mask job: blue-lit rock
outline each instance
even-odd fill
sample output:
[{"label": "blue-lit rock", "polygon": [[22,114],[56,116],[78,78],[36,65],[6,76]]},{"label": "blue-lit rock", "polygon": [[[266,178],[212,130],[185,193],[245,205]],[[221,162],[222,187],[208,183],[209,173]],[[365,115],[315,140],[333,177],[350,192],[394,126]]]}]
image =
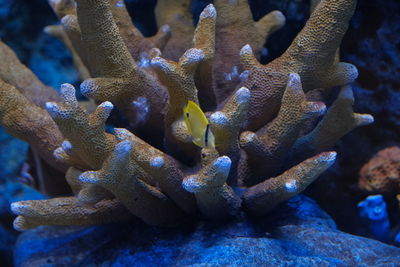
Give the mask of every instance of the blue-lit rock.
[{"label": "blue-lit rock", "polygon": [[367,226],[370,232],[370,235],[375,238],[382,241],[388,241],[390,234],[390,225],[389,218],[387,212],[386,203],[384,200],[382,195],[371,195],[364,200],[358,204],[359,214],[362,219]]},{"label": "blue-lit rock", "polygon": [[59,266],[204,266],[336,266],[378,266],[382,264],[386,266],[394,266],[400,262],[400,249],[369,239],[340,232],[331,218],[317,206],[315,202],[301,195],[275,209],[265,221],[261,220],[256,223],[247,220],[239,222],[221,225],[202,223],[195,225],[187,225],[178,229],[160,229],[137,223],[80,228],[72,227],[42,227],[24,232],[18,239],[15,254],[16,266],[43,266],[49,264]]}]

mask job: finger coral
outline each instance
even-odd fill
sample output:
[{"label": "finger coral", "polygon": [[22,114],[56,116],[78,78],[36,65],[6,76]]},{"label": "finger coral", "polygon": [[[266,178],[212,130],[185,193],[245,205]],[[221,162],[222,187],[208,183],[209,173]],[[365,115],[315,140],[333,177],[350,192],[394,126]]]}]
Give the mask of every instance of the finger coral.
[{"label": "finger coral", "polygon": [[[217,0],[203,9],[196,27],[192,23],[189,0],[158,0],[155,16],[161,30],[153,37],[144,37],[131,21],[123,0],[48,0],[62,25],[49,27],[46,31],[63,40],[71,52],[83,79],[79,89],[82,94],[98,105],[92,108],[77,99],[73,85],[63,84],[59,95],[42,84],[15,56],[5,44],[0,45],[0,123],[9,133],[28,142],[47,163],[65,174],[65,180],[71,188],[73,196],[13,203],[12,210],[18,216],[14,224],[15,229],[24,230],[40,225],[84,225],[114,222],[136,217],[151,225],[172,226],[188,216],[198,216],[211,220],[231,219],[244,215],[263,216],[280,203],[301,192],[336,161],[336,152],[330,151],[337,140],[356,127],[374,122],[371,115],[354,113],[352,107],[354,100],[350,84],[357,76],[356,66],[338,61],[338,49],[356,5],[356,0],[321,0],[315,7],[307,23],[284,54],[266,65],[262,65],[257,59],[268,36],[283,26],[286,19],[280,11],[274,11],[257,21],[253,20],[248,3],[244,0]],[[182,111],[190,101],[206,115],[205,143],[210,132],[215,138],[215,146],[198,147],[194,144]],[[327,108],[321,99],[308,96],[313,89],[329,89],[340,85],[341,89],[335,102]],[[111,123],[125,128],[105,127]]]}]

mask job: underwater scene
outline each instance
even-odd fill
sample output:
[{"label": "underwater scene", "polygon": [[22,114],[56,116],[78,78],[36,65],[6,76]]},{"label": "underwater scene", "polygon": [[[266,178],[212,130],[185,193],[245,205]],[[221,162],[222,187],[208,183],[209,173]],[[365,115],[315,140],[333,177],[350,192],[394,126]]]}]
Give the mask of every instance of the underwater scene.
[{"label": "underwater scene", "polygon": [[0,267],[80,266],[400,266],[400,0],[40,0],[0,0]]}]

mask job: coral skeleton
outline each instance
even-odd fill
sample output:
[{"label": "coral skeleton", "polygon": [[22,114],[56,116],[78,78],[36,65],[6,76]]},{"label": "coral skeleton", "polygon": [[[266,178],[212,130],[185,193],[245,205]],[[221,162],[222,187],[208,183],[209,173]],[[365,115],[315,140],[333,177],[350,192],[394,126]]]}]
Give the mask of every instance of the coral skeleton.
[{"label": "coral skeleton", "polygon": [[[128,220],[135,217],[155,226],[175,226],[185,218],[196,217],[212,220],[235,219],[245,215],[262,217],[282,202],[301,192],[336,161],[336,152],[331,150],[337,140],[356,127],[374,122],[371,115],[354,113],[352,107],[354,100],[350,84],[358,75],[355,65],[339,61],[337,52],[356,5],[356,0],[331,0],[313,1],[313,11],[305,26],[282,55],[264,66],[258,60],[268,36],[285,25],[285,17],[280,11],[274,11],[254,22],[247,0],[216,0],[204,9],[195,27],[192,23],[189,0],[158,0],[155,12],[159,30],[153,37],[144,37],[133,24],[123,0],[48,0],[60,21],[60,25],[46,27],[46,32],[62,40],[70,51],[83,81],[78,90],[91,101],[77,101],[75,88],[69,84],[63,84],[59,93],[44,85],[24,66],[3,42],[0,46],[0,124],[11,134],[29,143],[45,164],[62,174],[62,178],[48,175],[40,179],[41,183],[68,183],[73,194],[44,200],[21,201],[12,204],[12,211],[18,216],[13,224],[16,230],[25,230],[41,225],[90,225]],[[215,148],[195,146],[185,121],[183,111],[190,100],[204,111],[215,139]],[[334,87],[341,87],[338,97],[330,107],[325,106],[323,97],[315,98],[313,89],[328,90]],[[106,129],[111,124],[121,128]]]}]

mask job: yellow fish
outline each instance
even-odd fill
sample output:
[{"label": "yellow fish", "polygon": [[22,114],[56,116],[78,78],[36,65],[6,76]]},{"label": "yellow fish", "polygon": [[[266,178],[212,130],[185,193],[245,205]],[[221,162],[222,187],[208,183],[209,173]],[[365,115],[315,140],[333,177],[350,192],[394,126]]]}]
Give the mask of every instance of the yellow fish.
[{"label": "yellow fish", "polygon": [[193,138],[193,143],[198,146],[204,148],[215,148],[215,139],[213,134],[211,131],[209,123],[204,113],[198,105],[194,102],[189,100],[187,106],[183,109],[185,121],[187,127],[190,134]]}]

